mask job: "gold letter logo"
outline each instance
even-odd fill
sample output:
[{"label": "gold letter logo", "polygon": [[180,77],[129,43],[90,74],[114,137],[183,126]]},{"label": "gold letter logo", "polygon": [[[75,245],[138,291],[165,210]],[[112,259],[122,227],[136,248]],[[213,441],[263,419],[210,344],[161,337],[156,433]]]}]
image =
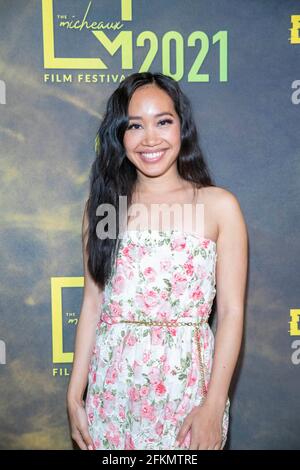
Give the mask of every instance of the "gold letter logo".
[{"label": "gold letter logo", "polygon": [[[42,0],[43,39],[44,63],[44,68],[69,69],[108,69],[107,65],[99,58],[74,58],[70,57],[64,58],[59,58],[55,57],[54,25],[53,12],[53,0]],[[132,68],[132,32],[126,31],[120,32],[113,41],[110,41],[103,32],[92,31],[96,38],[101,41],[102,44],[112,56],[120,46],[122,53],[122,68],[128,69]],[[132,21],[132,0],[121,0],[121,16],[123,21]],[[91,1],[88,8],[89,9]]]},{"label": "gold letter logo", "polygon": [[291,309],[290,312],[291,321],[289,322],[290,326],[290,330],[289,331],[291,336],[300,336],[300,330],[298,325],[300,321],[300,309]]},{"label": "gold letter logo", "polygon": [[290,36],[290,43],[293,44],[300,44],[300,38],[299,34],[300,28],[300,15],[291,15],[291,20],[292,28],[289,29],[291,33]]},{"label": "gold letter logo", "polygon": [[84,287],[84,277],[51,277],[51,290],[52,312],[52,335],[53,357],[53,363],[72,363],[74,352],[63,352],[63,321],[62,298],[62,288],[77,287]]}]

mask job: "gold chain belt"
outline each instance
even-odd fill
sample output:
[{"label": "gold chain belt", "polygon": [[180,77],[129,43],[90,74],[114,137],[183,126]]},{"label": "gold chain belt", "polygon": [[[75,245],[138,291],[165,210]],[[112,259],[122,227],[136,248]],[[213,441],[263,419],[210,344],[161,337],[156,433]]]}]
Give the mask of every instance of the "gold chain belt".
[{"label": "gold chain belt", "polygon": [[202,360],[200,340],[200,326],[208,321],[190,322],[183,322],[163,321],[159,321],[151,320],[147,321],[141,320],[120,320],[117,322],[124,323],[133,323],[148,326],[165,326],[169,327],[180,326],[195,326],[195,334],[196,342],[198,353],[200,369],[201,381],[201,387],[202,395],[205,397],[207,393],[206,383],[205,382],[204,365]]}]

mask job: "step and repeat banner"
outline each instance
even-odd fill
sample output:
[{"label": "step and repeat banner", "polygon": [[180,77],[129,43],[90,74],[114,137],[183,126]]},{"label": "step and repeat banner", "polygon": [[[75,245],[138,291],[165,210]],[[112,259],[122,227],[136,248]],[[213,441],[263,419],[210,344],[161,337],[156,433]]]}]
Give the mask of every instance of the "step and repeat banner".
[{"label": "step and repeat banner", "polygon": [[226,449],[300,449],[300,410],[299,389],[300,367],[300,20],[300,1],[283,0],[97,0],[0,0],[0,224],[1,230],[0,311],[0,449],[72,449],[66,410],[66,391],[73,360],[74,336],[81,308],[83,281],[81,241],[81,225],[84,203],[88,196],[90,167],[94,159],[95,137],[108,97],[124,78],[134,72],[143,71],[162,72],[175,78],[191,100],[203,151],[216,184],[233,192],[239,200],[248,226],[249,240],[249,272],[245,318],[245,333],[240,357],[231,386],[231,420]]}]

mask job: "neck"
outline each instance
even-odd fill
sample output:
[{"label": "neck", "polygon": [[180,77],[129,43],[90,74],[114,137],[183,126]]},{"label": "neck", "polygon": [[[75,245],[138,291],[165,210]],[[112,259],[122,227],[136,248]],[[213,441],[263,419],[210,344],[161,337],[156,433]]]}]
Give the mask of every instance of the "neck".
[{"label": "neck", "polygon": [[181,178],[178,174],[171,176],[166,174],[158,177],[148,177],[144,175],[139,175],[136,183],[135,190],[136,191],[143,194],[156,195],[160,195],[165,193],[169,193],[176,190],[183,189],[187,182]]}]

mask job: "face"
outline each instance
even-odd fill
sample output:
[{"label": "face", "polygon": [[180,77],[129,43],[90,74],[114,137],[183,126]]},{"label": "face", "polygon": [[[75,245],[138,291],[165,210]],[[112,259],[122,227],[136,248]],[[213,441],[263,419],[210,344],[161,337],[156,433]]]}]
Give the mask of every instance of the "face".
[{"label": "face", "polygon": [[176,161],[180,150],[181,142],[181,134],[180,119],[175,110],[173,102],[169,95],[163,90],[153,84],[149,84],[138,88],[133,94],[129,104],[128,111],[129,122],[127,130],[125,131],[123,143],[125,148],[127,157],[143,175],[151,177],[162,175],[176,167]]}]

